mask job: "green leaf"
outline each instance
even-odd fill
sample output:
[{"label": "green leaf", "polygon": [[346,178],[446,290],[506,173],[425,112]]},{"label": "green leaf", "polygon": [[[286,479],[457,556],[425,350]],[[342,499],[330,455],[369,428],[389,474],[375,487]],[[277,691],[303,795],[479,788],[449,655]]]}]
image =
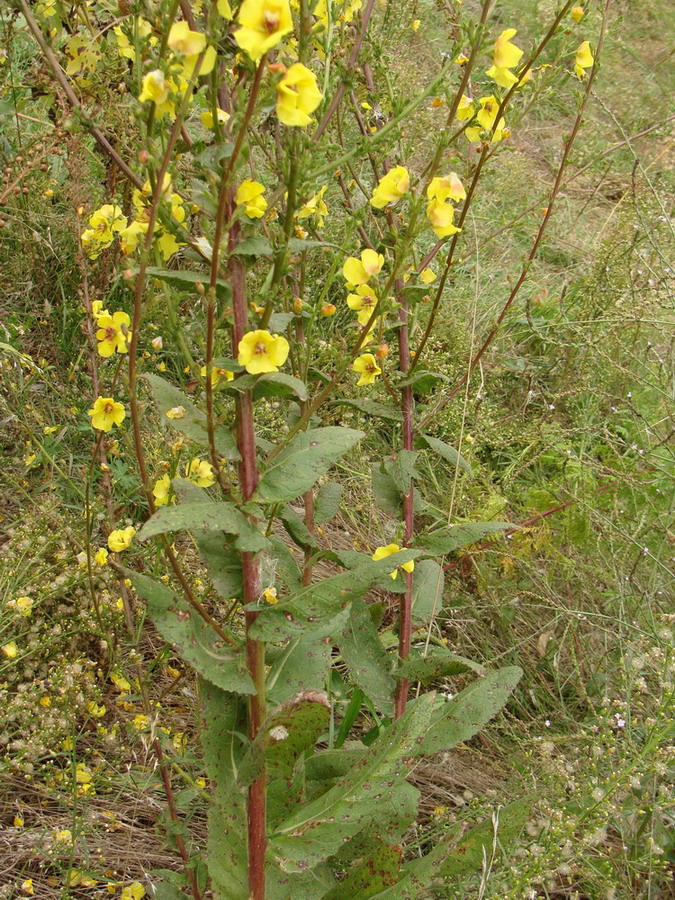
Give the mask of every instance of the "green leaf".
[{"label": "green leaf", "polygon": [[272,246],[266,238],[259,236],[252,236],[241,241],[232,252],[232,255],[247,256],[272,255],[274,251]]},{"label": "green leaf", "polygon": [[374,400],[341,398],[330,402],[334,405],[348,406],[355,409],[367,415],[395,422],[403,422],[403,416],[401,412],[395,408]]},{"label": "green leaf", "polygon": [[432,389],[437,383],[441,381],[446,383],[450,381],[448,377],[439,373],[415,370],[412,376],[404,378],[396,383],[396,388],[400,388],[408,386],[412,386],[416,393],[426,393]]},{"label": "green leaf", "polygon": [[279,454],[271,463],[263,473],[255,494],[255,500],[265,502],[280,502],[292,500],[311,488],[322,475],[364,437],[363,432],[348,428],[334,426],[324,428],[312,429],[297,435]]},{"label": "green leaf", "polygon": [[431,754],[441,750],[448,750],[472,737],[504,707],[522,675],[522,669],[515,667],[506,667],[490,673],[484,678],[479,679],[461,692],[451,701],[443,703],[435,712],[434,721],[417,748],[416,755]]},{"label": "green leaf", "polygon": [[314,549],[318,547],[318,543],[316,537],[306,526],[304,522],[291,506],[285,506],[279,514],[279,518],[283,523],[289,535],[297,546],[304,550]]},{"label": "green leaf", "polygon": [[362,862],[348,871],[342,881],[328,893],[324,896],[324,900],[353,900],[357,897],[361,900],[365,900],[399,880],[403,851],[401,846],[384,843],[380,841],[370,841],[366,852],[361,856]]},{"label": "green leaf", "polygon": [[517,841],[531,813],[533,804],[531,799],[526,798],[496,809],[492,817],[470,829],[452,849],[442,864],[440,872],[443,876],[456,878],[470,873],[482,871],[484,859],[491,860],[495,843],[505,852]]},{"label": "green leaf", "polygon": [[331,659],[331,643],[323,639],[318,639],[313,633],[294,638],[282,648],[268,647],[268,661],[271,666],[266,682],[266,691],[270,702],[282,703],[298,692],[313,689],[323,689]]},{"label": "green leaf", "polygon": [[310,868],[336,852],[347,839],[376,823],[380,814],[391,815],[389,805],[397,802],[395,788],[404,781],[406,770],[402,759],[413,754],[415,746],[428,727],[433,707],[434,695],[428,694],[409,704],[406,712],[383,733],[348,774],[321,796],[301,808],[277,828],[271,839],[271,848],[285,869],[289,871]]},{"label": "green leaf", "polygon": [[229,391],[242,392],[252,390],[254,401],[264,397],[287,397],[294,396],[301,400],[306,400],[308,396],[306,385],[301,380],[282,372],[275,372],[258,375],[242,375],[227,383],[224,388]]},{"label": "green leaf", "polygon": [[167,586],[159,584],[145,575],[128,570],[128,574],[138,594],[146,600],[149,613],[158,631],[167,642],[177,647],[180,654],[203,678],[222,689],[247,694],[255,694],[255,687],[247,669],[245,653],[242,649],[225,644],[222,640],[186,602]]},{"label": "green leaf", "polygon": [[[277,535],[271,535],[268,539],[269,547],[267,555],[270,561],[269,581],[273,581],[277,577],[288,591],[290,593],[300,589],[302,585],[302,573],[294,555],[281,538]],[[263,566],[266,561],[263,556],[262,560]],[[263,575],[263,584],[265,580]]]},{"label": "green leaf", "polygon": [[[146,271],[147,276],[155,278],[181,290],[194,294],[196,290],[196,284],[200,283],[207,289],[210,281],[210,275],[208,271],[199,272],[161,269],[162,268],[149,267]],[[231,296],[231,289],[229,283],[218,279],[216,286],[216,295],[222,299],[228,300]]]},{"label": "green leaf", "polygon": [[384,512],[393,517],[400,518],[402,514],[402,504],[401,495],[393,479],[387,472],[383,471],[381,463],[377,463],[372,466],[372,489],[375,502]]},{"label": "green leaf", "polygon": [[238,778],[240,786],[248,787],[258,778],[266,765],[269,782],[275,777],[285,780],[289,789],[295,763],[299,756],[314,745],[326,727],[331,709],[326,694],[321,691],[311,690],[296,694],[267,717],[250,746],[239,769]]},{"label": "green leaf", "polygon": [[343,486],[336,482],[327,482],[320,486],[316,494],[314,502],[314,524],[323,524],[329,522],[336,515],[339,510],[341,497],[343,490]]},{"label": "green leaf", "polygon": [[411,657],[400,666],[396,674],[400,677],[426,684],[437,679],[472,670],[484,676],[485,668],[479,664],[442,648],[435,647],[426,656],[413,650]]},{"label": "green leaf", "polygon": [[473,522],[475,523],[460,524],[440,529],[424,534],[419,535],[416,540],[417,544],[436,554],[448,554],[473,544],[488,534],[493,534],[513,528],[515,526],[505,522]]},{"label": "green leaf", "polygon": [[383,466],[386,472],[391,478],[398,491],[402,494],[406,494],[410,489],[412,481],[420,475],[415,468],[415,464],[416,460],[419,455],[419,451],[399,450],[393,459],[389,458],[384,461]]},{"label": "green leaf", "polygon": [[396,684],[391,674],[391,662],[382,644],[376,627],[373,622],[368,608],[361,597],[357,597],[352,604],[349,618],[341,634],[337,638],[337,642],[352,679],[385,715],[394,715],[393,700]]},{"label": "green leaf", "polygon": [[439,439],[429,435],[419,434],[417,440],[420,444],[427,447],[432,450],[443,459],[453,466],[457,465],[467,473],[472,475],[472,468],[470,464],[454,447]]},{"label": "green leaf", "polygon": [[144,525],[136,537],[140,542],[157,535],[177,531],[198,531],[202,533],[220,531],[237,536],[234,546],[243,551],[256,552],[267,548],[267,540],[236,506],[230,503],[206,499],[202,502],[188,502],[170,506],[164,506],[157,510]]},{"label": "green leaf", "polygon": [[[251,629],[251,636],[261,640],[275,641],[305,632],[323,636],[332,634],[339,625],[335,621],[357,597],[361,597],[374,581],[416,556],[419,551],[403,550],[382,560],[369,562],[358,568],[325,579],[302,589],[283,602],[261,610]],[[261,609],[256,605],[251,605],[251,609]],[[346,614],[341,617],[346,622]]]},{"label": "green leaf", "polygon": [[[141,376],[149,385],[163,422],[167,423],[175,430],[201,446],[209,448],[206,414],[199,410],[192,400],[181,391],[159,376],[152,374],[146,374]],[[214,436],[217,452],[227,460],[236,460],[240,459],[233,434],[222,426],[216,426]],[[185,415],[178,419],[167,419],[166,414],[167,410],[181,405],[185,410]]]},{"label": "green leaf", "polygon": [[295,316],[292,313],[280,312],[274,312],[270,317],[268,324],[268,329],[274,333],[284,333]]},{"label": "green leaf", "polygon": [[412,611],[413,623],[416,628],[426,624],[442,609],[444,583],[444,573],[442,567],[434,560],[427,559],[416,562],[413,578]]}]

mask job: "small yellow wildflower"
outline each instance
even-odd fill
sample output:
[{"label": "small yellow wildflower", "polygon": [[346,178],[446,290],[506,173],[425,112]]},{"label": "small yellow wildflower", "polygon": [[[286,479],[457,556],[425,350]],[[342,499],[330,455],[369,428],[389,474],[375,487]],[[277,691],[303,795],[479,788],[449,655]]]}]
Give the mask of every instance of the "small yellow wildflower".
[{"label": "small yellow wildflower", "polygon": [[120,900],[142,900],[146,893],[143,885],[139,882],[133,882],[123,888],[120,894]]},{"label": "small yellow wildflower", "polygon": [[52,704],[51,698],[47,695],[43,695],[39,701],[40,706],[44,708],[50,708]]},{"label": "small yellow wildflower", "polygon": [[114,672],[110,674],[110,679],[113,684],[121,691],[129,691],[131,687],[130,683],[123,675],[119,673]]},{"label": "small yellow wildflower", "polygon": [[134,252],[137,248],[142,237],[147,234],[150,223],[136,220],[131,223],[119,233],[120,245],[120,249],[123,255],[128,255]]},{"label": "small yellow wildflower", "polygon": [[479,108],[476,114],[478,125],[470,127],[465,130],[466,137],[472,142],[481,142],[483,133],[486,138],[489,134],[491,142],[496,142],[501,140],[508,135],[503,117],[496,123],[497,115],[500,105],[494,96],[481,97],[479,101]]},{"label": "small yellow wildflower", "polygon": [[105,547],[101,547],[95,552],[94,559],[97,565],[102,566],[100,567],[107,565],[108,556],[108,552]]},{"label": "small yellow wildflower", "polygon": [[357,311],[357,316],[358,322],[362,325],[367,324],[378,302],[377,294],[366,284],[362,284],[357,287],[355,293],[348,294],[347,299],[347,303],[350,309]]},{"label": "small yellow wildflower", "polygon": [[104,705],[98,704],[94,701],[89,701],[87,704],[87,710],[90,715],[94,718],[100,718],[104,717],[106,713],[106,709]]},{"label": "small yellow wildflower", "polygon": [[120,426],[125,417],[126,413],[123,405],[112,398],[106,397],[98,397],[95,402],[93,408],[88,411],[91,421],[93,427],[97,430],[108,432],[116,425]]},{"label": "small yellow wildflower", "polygon": [[[223,377],[227,381],[232,381],[234,378],[234,373],[227,369],[216,366],[212,366],[211,371],[211,382],[215,387]],[[201,367],[200,372],[201,377],[206,378],[207,374],[207,365]]]},{"label": "small yellow wildflower", "polygon": [[8,604],[18,612],[22,617],[28,617],[31,615],[33,607],[33,602],[31,598],[27,596],[22,596],[13,600]]},{"label": "small yellow wildflower", "polygon": [[322,317],[328,318],[335,314],[337,310],[337,308],[334,304],[330,303],[326,303],[321,306],[320,310]]},{"label": "small yellow wildflower", "polygon": [[127,218],[122,213],[120,207],[114,204],[105,204],[94,212],[88,220],[89,228],[81,233],[81,242],[89,257],[93,259],[97,258],[103,249],[110,247],[114,239],[115,234],[120,232],[127,227]]},{"label": "small yellow wildflower", "polygon": [[1,651],[6,658],[11,660],[15,659],[18,655],[18,649],[17,645],[15,641],[10,641],[1,647]]},{"label": "small yellow wildflower", "polygon": [[238,363],[245,367],[247,372],[254,375],[264,373],[276,372],[285,363],[289,353],[289,344],[285,337],[278,335],[273,335],[267,330],[255,330],[244,335],[238,346]]},{"label": "small yellow wildflower", "polygon": [[585,70],[594,66],[594,58],[591,51],[589,41],[583,41],[576,50],[574,70],[579,79],[583,79],[586,75]]},{"label": "small yellow wildflower", "polygon": [[132,721],[132,727],[139,731],[143,731],[149,727],[149,716],[142,714],[137,714]]},{"label": "small yellow wildflower", "polygon": [[90,783],[93,779],[93,774],[86,764],[82,763],[76,763],[75,779],[78,784],[85,784]]},{"label": "small yellow wildflower", "polygon": [[186,411],[183,406],[179,405],[171,408],[165,414],[168,419],[174,420],[184,418]]},{"label": "small yellow wildflower", "polygon": [[382,371],[378,365],[375,356],[371,353],[365,353],[355,359],[352,366],[353,371],[359,373],[360,377],[357,382],[357,386],[362,386],[374,383],[377,377]]},{"label": "small yellow wildflower", "polygon": [[151,101],[158,105],[162,105],[167,101],[170,90],[170,86],[161,70],[154,70],[146,74],[143,79],[141,92],[138,99],[141,103]]},{"label": "small yellow wildflower", "polygon": [[462,230],[453,224],[454,212],[454,207],[449,203],[440,201],[436,199],[431,199],[427,205],[426,214],[433,231],[436,236],[441,239],[456,233]]},{"label": "small yellow wildflower", "polygon": [[199,70],[199,77],[209,74],[215,65],[216,57],[216,49],[207,45],[205,35],[195,31],[191,31],[187,22],[182,20],[173,24],[170,30],[167,42],[171,50],[181,58],[180,71],[185,78],[191,78],[201,55],[201,62]]},{"label": "small yellow wildflower", "polygon": [[473,118],[474,112],[474,108],[473,101],[465,95],[463,95],[458,105],[456,116],[457,120],[464,121]]},{"label": "small yellow wildflower", "polygon": [[45,426],[43,429],[43,433],[47,435],[49,435],[53,434],[57,431],[58,431],[60,426],[56,425],[52,426]]},{"label": "small yellow wildflower", "polygon": [[96,333],[96,339],[98,343],[98,353],[105,358],[112,356],[115,352],[124,353],[128,352],[131,335],[129,328],[131,323],[129,315],[125,312],[117,311],[111,316],[102,315],[97,318],[98,329]]},{"label": "small yellow wildflower", "polygon": [[278,603],[277,591],[275,587],[271,587],[266,589],[263,593],[263,598],[265,603],[269,605],[273,605]]},{"label": "small yellow wildflower", "polygon": [[583,18],[584,14],[584,10],[582,6],[576,6],[571,9],[570,14],[575,22],[579,22]]},{"label": "small yellow wildflower", "polygon": [[[204,127],[210,130],[214,130],[214,120],[213,113],[210,109],[205,111],[200,114],[200,120]],[[216,120],[221,125],[225,125],[231,117],[227,112],[217,107],[216,112]]]},{"label": "small yellow wildflower", "polygon": [[421,271],[419,276],[422,283],[426,285],[430,284],[436,280],[437,276],[435,272],[429,267],[427,267]]},{"label": "small yellow wildflower", "polygon": [[30,896],[34,896],[34,891],[33,882],[30,878],[23,881],[21,885],[21,889],[22,893]]},{"label": "small yellow wildflower", "polygon": [[18,815],[14,817],[13,822],[13,826],[17,828],[22,828],[24,825],[24,819],[22,816]]},{"label": "small yellow wildflower", "polygon": [[371,249],[366,249],[361,252],[360,258],[352,257],[348,257],[343,266],[343,275],[347,282],[353,285],[359,285],[364,284],[380,272],[384,264],[384,256]]},{"label": "small yellow wildflower", "polygon": [[277,93],[276,112],[281,123],[290,127],[306,127],[312,122],[311,115],[321,103],[323,96],[318,88],[317,81],[315,74],[301,63],[295,63],[289,67],[276,87]]},{"label": "small yellow wildflower", "polygon": [[212,464],[205,460],[193,459],[186,468],[186,477],[198,486],[204,488],[212,486],[215,482]]},{"label": "small yellow wildflower", "polygon": [[426,191],[428,199],[436,199],[442,202],[449,200],[457,202],[466,199],[466,191],[461,181],[455,172],[451,172],[448,176],[440,177],[434,177],[429,184]]},{"label": "small yellow wildflower", "polygon": [[260,183],[247,178],[238,187],[235,197],[235,201],[238,206],[244,206],[245,212],[248,217],[254,219],[261,218],[264,214],[268,206],[267,202],[264,196],[265,187]]},{"label": "small yellow wildflower", "polygon": [[128,526],[123,529],[116,529],[110,532],[107,541],[110,551],[117,553],[122,552],[130,546],[137,530],[132,526]]},{"label": "small yellow wildflower", "polygon": [[[397,543],[391,543],[377,548],[371,557],[374,561],[378,561],[399,552],[402,548]],[[399,567],[407,572],[411,573],[415,568],[414,561],[411,561],[404,563]],[[398,573],[398,569],[395,569],[393,572],[389,573],[391,578],[396,580]]]},{"label": "small yellow wildflower", "polygon": [[68,844],[72,844],[73,840],[72,833],[69,829],[63,829],[55,832],[54,837],[56,842],[61,843]]},{"label": "small yellow wildflower", "polygon": [[234,32],[234,37],[239,47],[245,51],[254,62],[258,62],[262,56],[278,44],[293,28],[293,23],[289,4],[289,0],[244,0],[239,10],[237,21],[241,27]]},{"label": "small yellow wildflower", "polygon": [[322,228],[325,222],[325,218],[328,214],[328,208],[323,198],[327,188],[325,184],[321,189],[308,200],[296,213],[294,218],[301,219],[315,216],[317,228]]},{"label": "small yellow wildflower", "polygon": [[412,30],[416,32],[420,28],[421,22],[422,21],[418,19],[414,19],[411,24]]},{"label": "small yellow wildflower", "polygon": [[500,68],[513,68],[517,66],[524,52],[510,41],[517,33],[516,29],[511,28],[503,31],[497,39],[494,45],[494,55],[493,57],[494,65]]},{"label": "small yellow wildflower", "polygon": [[169,475],[166,474],[156,481],[152,491],[156,506],[166,505],[168,502],[171,489],[171,480]]},{"label": "small yellow wildflower", "polygon": [[410,179],[408,171],[405,167],[398,165],[387,172],[379,181],[377,186],[374,190],[370,203],[374,208],[381,209],[389,205],[395,204],[409,189],[410,183]]}]

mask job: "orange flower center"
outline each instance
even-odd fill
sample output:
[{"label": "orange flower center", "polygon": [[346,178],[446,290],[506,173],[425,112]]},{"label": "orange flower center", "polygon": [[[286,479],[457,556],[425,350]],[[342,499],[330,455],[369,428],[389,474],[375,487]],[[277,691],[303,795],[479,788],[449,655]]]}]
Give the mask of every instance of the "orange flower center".
[{"label": "orange flower center", "polygon": [[108,415],[113,413],[114,409],[114,406],[112,402],[108,402],[104,405],[103,410],[103,412]]},{"label": "orange flower center", "polygon": [[264,29],[270,33],[273,33],[278,27],[280,19],[280,14],[270,11],[265,11],[263,21]]},{"label": "orange flower center", "polygon": [[104,340],[109,340],[107,341],[114,340],[117,336],[117,329],[113,326],[109,326],[104,329],[105,331],[105,336]]},{"label": "orange flower center", "polygon": [[254,352],[257,355],[265,355],[267,352],[267,345],[263,342],[259,342],[255,345]]}]

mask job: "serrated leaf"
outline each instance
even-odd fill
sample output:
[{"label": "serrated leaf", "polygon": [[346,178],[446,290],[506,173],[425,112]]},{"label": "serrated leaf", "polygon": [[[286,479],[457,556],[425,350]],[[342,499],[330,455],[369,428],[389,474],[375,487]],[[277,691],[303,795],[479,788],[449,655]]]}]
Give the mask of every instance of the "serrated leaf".
[{"label": "serrated leaf", "polygon": [[259,778],[266,765],[269,782],[274,778],[283,778],[289,787],[295,763],[299,756],[315,744],[327,724],[330,713],[330,706],[326,694],[321,691],[311,690],[296,694],[275,710],[266,718],[248,749],[239,768],[238,779],[240,786],[247,787]]},{"label": "serrated leaf", "polygon": [[399,410],[374,400],[362,399],[353,399],[346,398],[330,401],[334,405],[348,406],[355,409],[367,415],[395,422],[403,422],[403,415]]},{"label": "serrated leaf", "polygon": [[495,534],[513,528],[512,524],[504,522],[476,522],[456,525],[419,535],[416,540],[417,544],[434,553],[445,555],[473,544],[488,534]]},{"label": "serrated leaf", "polygon": [[[141,376],[149,385],[162,420],[175,430],[201,446],[209,448],[206,414],[200,410],[188,396],[161,377],[153,374],[145,374]],[[223,458],[237,461],[240,457],[233,434],[223,426],[217,426],[213,432],[217,451]],[[185,409],[185,416],[177,419],[167,419],[166,412],[170,409],[181,406]]]},{"label": "serrated leaf", "polygon": [[352,603],[349,618],[342,632],[337,638],[337,642],[352,679],[385,715],[393,715],[394,710],[393,701],[396,683],[391,674],[391,662],[380,640],[379,635],[370,615],[368,608],[361,597],[357,597]]},{"label": "serrated leaf", "polygon": [[246,656],[242,648],[226,644],[194,610],[170,588],[154,581],[146,575],[128,570],[128,574],[138,594],[146,600],[149,613],[158,631],[167,642],[177,647],[180,654],[203,678],[222,689],[247,694],[255,694],[255,687],[247,669]]},{"label": "serrated leaf", "polygon": [[490,673],[484,678],[479,679],[461,692],[451,701],[445,703],[436,710],[434,720],[417,749],[417,755],[430,754],[442,750],[448,750],[472,737],[504,707],[522,675],[522,669],[514,666],[500,669]]},{"label": "serrated leaf", "polygon": [[202,502],[188,502],[170,506],[164,506],[157,510],[143,526],[137,536],[137,540],[144,541],[156,535],[178,531],[197,531],[202,533],[220,531],[237,536],[234,545],[242,551],[257,552],[267,547],[267,539],[233,504],[222,501],[206,500]]},{"label": "serrated leaf", "polygon": [[323,524],[332,520],[339,510],[341,497],[343,490],[343,486],[336,482],[327,482],[319,487],[314,500],[314,524]]},{"label": "serrated leaf", "polygon": [[296,869],[302,870],[317,864],[336,852],[346,840],[377,822],[379,813],[389,814],[387,804],[393,802],[396,794],[395,788],[404,781],[406,772],[403,759],[412,754],[417,743],[427,729],[433,709],[434,695],[428,694],[409,704],[405,713],[384,732],[349,773],[325,793],[297,811],[277,829],[271,840],[271,847],[282,867],[289,871]]},{"label": "serrated leaf", "polygon": [[259,502],[282,502],[292,500],[311,488],[322,475],[365,436],[363,432],[343,427],[332,426],[324,428],[312,429],[297,435],[272,461],[263,473],[256,490],[255,499]]},{"label": "serrated leaf", "polygon": [[413,575],[412,610],[413,626],[418,627],[426,624],[441,610],[443,598],[444,582],[444,575],[442,567],[434,560],[421,560],[416,563]]},{"label": "serrated leaf", "polygon": [[417,439],[420,444],[429,448],[453,467],[457,465],[468,474],[472,474],[472,468],[470,464],[454,447],[439,439],[428,435],[420,434]]},{"label": "serrated leaf", "polygon": [[[152,277],[185,291],[195,293],[197,283],[201,283],[206,289],[209,285],[210,275],[208,271],[199,272],[163,269],[150,266],[146,271],[147,277]],[[231,297],[231,289],[229,283],[218,279],[216,286],[216,296],[226,300]]]},{"label": "serrated leaf", "polygon": [[251,636],[261,640],[274,641],[306,632],[312,632],[322,636],[331,634],[338,626],[334,619],[344,613],[354,599],[362,596],[372,583],[399,566],[415,557],[419,551],[403,550],[382,560],[369,562],[358,568],[325,579],[302,589],[286,600],[274,606],[261,609],[251,629]]},{"label": "serrated leaf", "polygon": [[482,675],[486,674],[484,666],[442,648],[434,647],[426,656],[413,650],[409,659],[402,663],[397,672],[398,677],[420,682],[426,684],[434,680],[472,670]]}]

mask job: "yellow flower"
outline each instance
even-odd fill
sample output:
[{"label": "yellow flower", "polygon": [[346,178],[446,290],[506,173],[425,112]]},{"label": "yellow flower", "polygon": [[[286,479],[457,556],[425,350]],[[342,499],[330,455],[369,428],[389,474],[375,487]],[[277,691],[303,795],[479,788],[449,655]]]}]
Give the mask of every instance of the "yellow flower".
[{"label": "yellow flower", "polygon": [[500,86],[505,88],[509,88],[518,82],[518,78],[508,69],[504,67],[498,67],[494,65],[485,71],[487,75]]},{"label": "yellow flower", "polygon": [[348,294],[347,299],[347,303],[350,309],[357,311],[357,316],[358,322],[362,325],[367,324],[378,302],[378,298],[374,291],[365,284],[361,284],[356,288],[356,292]]},{"label": "yellow flower", "polygon": [[[211,373],[211,382],[213,386],[216,386],[223,377],[227,381],[232,381],[234,378],[234,373],[231,371],[221,367],[216,366],[212,366]],[[206,378],[207,374],[207,366],[201,366],[200,373],[201,377]]]},{"label": "yellow flower", "polygon": [[474,112],[473,101],[465,95],[463,95],[458,105],[456,116],[457,120],[464,121],[473,118]]},{"label": "yellow flower", "polygon": [[295,218],[300,219],[311,217],[316,217],[316,223],[318,228],[322,228],[329,210],[323,198],[328,186],[323,186],[320,190],[307,201],[295,214]]},{"label": "yellow flower", "polygon": [[103,546],[96,551],[94,558],[95,562],[100,566],[104,566],[107,564],[108,556],[108,552]]},{"label": "yellow flower", "polygon": [[417,19],[416,19],[412,21],[412,27],[413,31],[417,32],[421,24],[421,20]]},{"label": "yellow flower", "polygon": [[126,413],[123,405],[112,398],[102,397],[98,397],[95,402],[93,408],[88,411],[91,421],[93,427],[98,430],[108,432],[112,429],[114,425],[120,426],[125,417]]},{"label": "yellow flower", "polygon": [[199,71],[200,76],[207,75],[212,71],[216,58],[215,48],[207,47],[205,35],[195,31],[191,31],[187,22],[183,20],[172,24],[167,41],[168,45],[173,52],[183,57],[181,69],[183,75],[188,78],[192,76],[200,55],[204,53]]},{"label": "yellow flower", "polygon": [[436,236],[441,239],[458,232],[461,230],[453,224],[454,212],[454,207],[449,203],[443,203],[436,199],[433,199],[428,202],[426,213],[427,217]]},{"label": "yellow flower", "polygon": [[206,460],[193,459],[186,468],[186,477],[198,486],[204,488],[212,486],[215,482],[212,465]]},{"label": "yellow flower", "polygon": [[428,267],[421,271],[419,276],[422,283],[426,285],[430,284],[436,280],[437,276],[435,272],[430,268]]},{"label": "yellow flower", "polygon": [[17,815],[16,817],[15,815],[13,822],[13,826],[17,828],[22,828],[24,825],[24,818],[21,816]]},{"label": "yellow flower", "polygon": [[28,617],[31,615],[33,607],[33,602],[31,598],[27,596],[22,596],[11,601],[9,605],[17,611],[22,617]]},{"label": "yellow flower", "polygon": [[90,258],[97,258],[101,251],[112,244],[115,234],[122,231],[127,226],[127,218],[123,215],[119,206],[112,204],[105,204],[93,213],[89,220],[89,228],[82,232],[81,237],[82,244]]},{"label": "yellow flower", "polygon": [[164,476],[156,481],[153,490],[153,496],[155,500],[155,504],[158,506],[166,505],[168,503],[171,487],[171,480],[169,475],[165,474]]},{"label": "yellow flower", "polygon": [[[214,122],[213,112],[210,110],[206,110],[200,114],[200,119],[205,128],[213,130]],[[228,113],[218,107],[216,110],[216,116],[217,122],[221,125],[225,125],[231,117]]]},{"label": "yellow flower", "polygon": [[428,200],[436,199],[441,202],[451,200],[456,202],[466,199],[466,192],[464,186],[455,172],[451,172],[450,175],[442,177],[434,177],[429,184],[426,191]]},{"label": "yellow flower", "polygon": [[380,179],[378,184],[373,193],[370,203],[374,208],[381,209],[388,205],[396,203],[409,189],[410,183],[410,179],[408,171],[405,167],[399,165],[387,171],[387,174]]},{"label": "yellow flower", "polygon": [[238,363],[246,368],[247,373],[255,374],[275,372],[285,363],[289,353],[289,344],[285,337],[278,335],[272,335],[268,330],[255,330],[244,335],[238,346]]},{"label": "yellow flower", "polygon": [[131,686],[130,682],[120,673],[113,672],[110,676],[111,681],[120,691],[125,692],[130,690]]},{"label": "yellow flower", "polygon": [[142,731],[148,728],[149,724],[149,716],[142,714],[137,714],[132,721],[132,725],[137,731]]},{"label": "yellow flower", "polygon": [[263,598],[265,602],[269,605],[275,605],[278,601],[277,591],[275,587],[271,587],[266,589],[263,593]]},{"label": "yellow flower", "polygon": [[576,52],[574,70],[579,79],[583,79],[586,75],[585,70],[588,68],[592,68],[594,64],[594,58],[591,51],[589,41],[583,41],[578,47]]},{"label": "yellow flower", "polygon": [[139,882],[133,882],[123,888],[120,894],[120,900],[142,900],[146,893],[143,885]]},{"label": "yellow flower", "polygon": [[232,18],[232,13],[231,6],[229,0],[218,0],[217,5],[217,9],[219,14],[225,18],[230,19]]},{"label": "yellow flower", "polygon": [[135,220],[119,233],[120,243],[120,248],[123,255],[128,255],[136,250],[141,239],[147,232],[149,227],[149,223]]},{"label": "yellow flower", "polygon": [[311,123],[311,114],[320,104],[323,96],[318,89],[316,75],[301,63],[295,63],[286,71],[276,88],[277,92],[277,116],[282,123],[290,127],[305,127]]},{"label": "yellow flower", "polygon": [[166,103],[170,90],[170,83],[165,78],[164,73],[160,70],[153,70],[147,74],[143,79],[141,92],[138,99],[141,103],[151,101],[160,106]]},{"label": "yellow flower", "polygon": [[95,319],[101,316],[109,316],[110,314],[107,309],[103,309],[103,305],[102,301],[98,300],[94,300],[92,303],[92,314]]},{"label": "yellow flower", "polygon": [[1,647],[2,652],[4,656],[8,659],[12,660],[16,658],[18,654],[18,649],[17,645],[15,641],[11,641]]},{"label": "yellow flower", "polygon": [[486,136],[492,133],[491,142],[496,142],[502,140],[507,134],[503,117],[499,121],[495,126],[499,104],[494,95],[480,98],[479,103],[479,109],[476,115],[478,126],[470,127],[465,130],[466,137],[472,142],[478,142],[482,141],[481,132]]},{"label": "yellow flower", "polygon": [[354,360],[352,367],[353,371],[359,373],[360,377],[357,382],[357,386],[369,385],[373,383],[382,370],[378,365],[375,356],[371,353],[367,353],[361,355]]},{"label": "yellow flower", "polygon": [[100,316],[97,321],[98,329],[95,337],[98,342],[98,353],[105,358],[112,356],[115,352],[126,353],[131,335],[129,328],[131,323],[129,314],[119,311],[110,316]]},{"label": "yellow flower", "polygon": [[244,0],[240,8],[237,21],[241,27],[234,34],[235,39],[240,48],[244,50],[254,62],[258,62],[264,54],[277,45],[285,35],[292,31],[293,25],[290,8],[288,0]]},{"label": "yellow flower", "polygon": [[33,883],[32,879],[25,879],[21,885],[21,889],[22,893],[32,896],[34,895],[34,890]]},{"label": "yellow flower", "polygon": [[71,844],[73,840],[72,836],[72,832],[68,829],[64,829],[56,832],[54,835],[56,842],[60,843],[64,843]]},{"label": "yellow flower", "polygon": [[47,695],[41,697],[39,701],[40,704],[43,708],[47,708],[51,707],[52,703],[51,698]]},{"label": "yellow flower", "polygon": [[384,264],[384,256],[371,249],[364,249],[361,254],[360,259],[355,257],[348,257],[343,266],[343,275],[347,282],[354,285],[358,285],[366,283],[371,277],[378,274],[381,270]]},{"label": "yellow flower", "polygon": [[93,778],[93,775],[90,769],[83,763],[76,763],[75,779],[78,784],[86,784],[91,782]]},{"label": "yellow flower", "polygon": [[184,418],[186,411],[183,406],[177,406],[171,408],[165,413],[166,417],[172,420]]},{"label": "yellow flower", "polygon": [[122,552],[130,546],[137,530],[132,526],[128,526],[123,529],[117,529],[110,532],[107,541],[109,549],[113,552],[117,553]]},{"label": "yellow flower", "polygon": [[[373,554],[371,558],[375,561],[378,561],[399,552],[401,548],[398,544],[392,543],[385,546],[378,547]],[[414,570],[414,561],[411,561],[404,563],[399,567],[409,573]],[[396,568],[393,572],[389,573],[392,579],[396,579],[398,572]]]},{"label": "yellow flower", "polygon": [[265,190],[264,184],[246,178],[238,187],[235,197],[235,201],[238,206],[244,206],[246,215],[250,218],[254,219],[261,218],[265,212],[268,205],[263,195]]},{"label": "yellow flower", "polygon": [[173,255],[181,248],[184,244],[177,241],[173,234],[169,232],[162,231],[156,239],[155,245],[159,250],[164,261],[168,260]]},{"label": "yellow flower", "polygon": [[584,10],[582,6],[576,6],[571,9],[570,14],[575,22],[579,22],[583,18],[584,14]]},{"label": "yellow flower", "polygon": [[[118,47],[118,52],[121,57],[136,60],[136,54],[134,44],[125,33],[121,25],[117,25],[113,29],[116,39]],[[136,24],[139,41],[143,41],[152,34],[152,26],[148,21],[141,17],[137,16],[133,20]],[[157,43],[157,38],[152,36],[149,43],[153,46]]]},{"label": "yellow flower", "polygon": [[511,39],[517,34],[517,30],[511,28],[503,31],[497,39],[494,45],[494,51],[493,62],[496,67],[509,69],[517,66],[523,55],[523,51],[515,45],[511,43]]}]

